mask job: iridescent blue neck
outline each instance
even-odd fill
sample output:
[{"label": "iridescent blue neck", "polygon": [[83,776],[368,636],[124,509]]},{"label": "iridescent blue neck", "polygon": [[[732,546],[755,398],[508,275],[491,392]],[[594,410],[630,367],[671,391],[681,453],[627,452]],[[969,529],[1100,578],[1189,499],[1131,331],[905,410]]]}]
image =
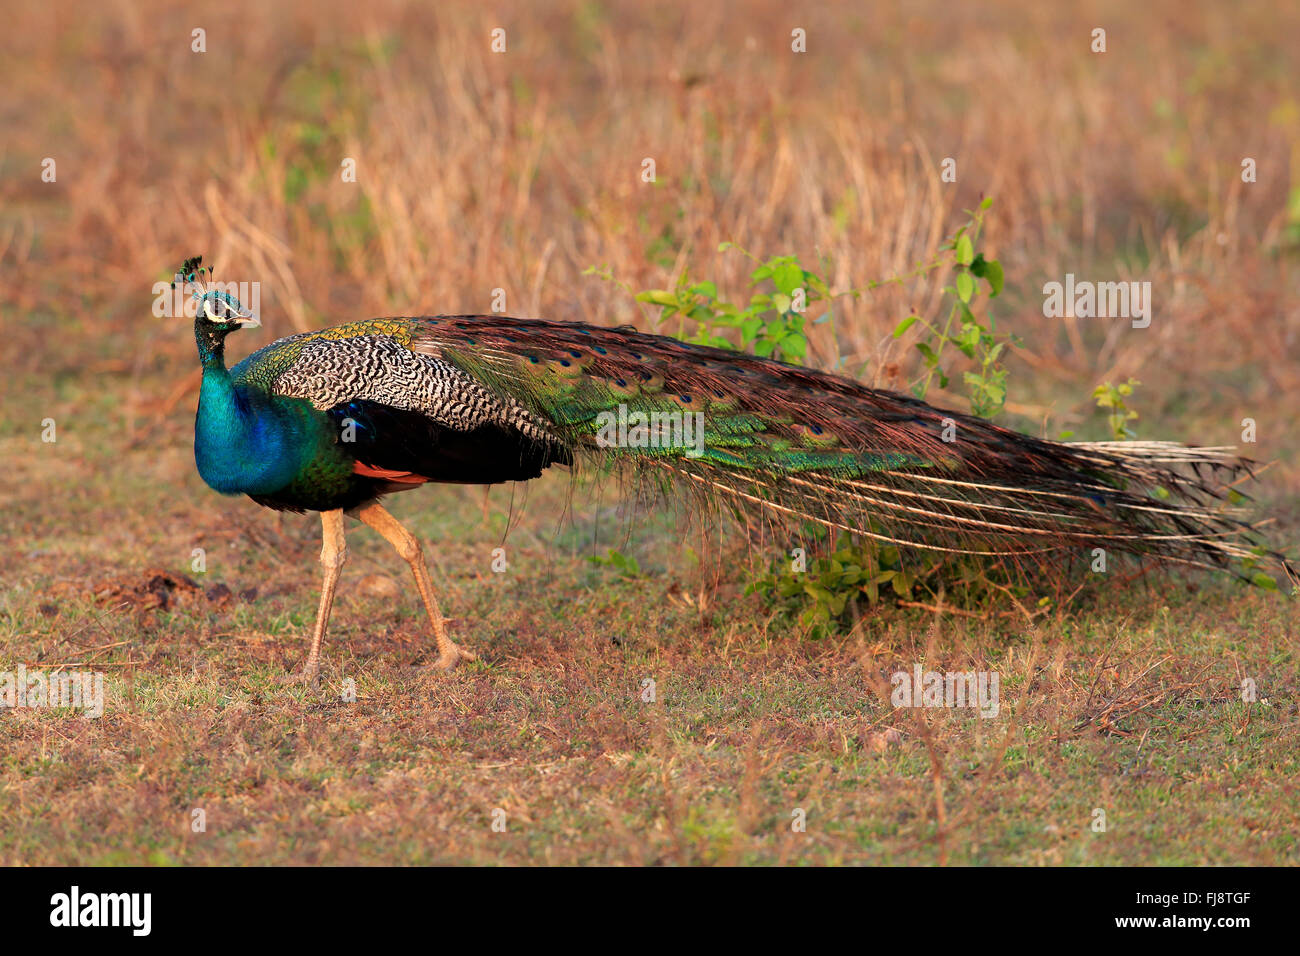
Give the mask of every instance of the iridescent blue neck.
[{"label": "iridescent blue neck", "polygon": [[289,484],[314,451],[314,436],[309,434],[302,416],[283,398],[236,384],[224,364],[223,335],[210,335],[211,323],[206,330],[195,325],[203,373],[195,427],[195,461],[202,479],[212,488],[226,494],[270,494]]},{"label": "iridescent blue neck", "polygon": [[212,369],[225,369],[224,352],[225,337],[234,329],[230,327],[223,327],[209,321],[205,318],[200,317],[195,320],[194,330],[201,364],[205,370]]}]

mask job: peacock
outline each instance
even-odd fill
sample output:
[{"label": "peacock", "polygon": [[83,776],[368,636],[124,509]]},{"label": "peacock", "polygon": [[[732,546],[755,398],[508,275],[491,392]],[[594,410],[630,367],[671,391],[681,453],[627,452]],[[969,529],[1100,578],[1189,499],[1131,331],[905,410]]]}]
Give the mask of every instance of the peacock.
[{"label": "peacock", "polygon": [[193,451],[203,482],[224,495],[246,495],[265,508],[321,514],[323,579],[319,607],[301,677],[315,683],[337,583],[347,555],[343,519],[350,514],[382,535],[408,564],[431,625],[441,670],[476,657],[449,637],[419,540],[381,505],[382,497],[430,483],[492,484],[535,479],[550,468],[612,463],[690,490],[739,512],[820,525],[894,545],[957,554],[1031,560],[1100,547],[1210,568],[1234,567],[1263,553],[1236,507],[1232,483],[1251,466],[1225,449],[1152,442],[1060,443],[1031,436],[838,375],[635,330],[495,315],[377,318],[280,338],[227,369],[226,336],[258,321],[230,292],[209,286],[211,271],[195,256],[176,275],[196,300],[194,326],[202,372]]}]

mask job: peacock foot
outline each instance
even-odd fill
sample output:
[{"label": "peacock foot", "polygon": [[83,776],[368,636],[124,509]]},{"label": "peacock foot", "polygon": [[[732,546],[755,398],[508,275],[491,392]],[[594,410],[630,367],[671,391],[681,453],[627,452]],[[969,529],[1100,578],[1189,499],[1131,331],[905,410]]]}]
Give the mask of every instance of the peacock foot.
[{"label": "peacock foot", "polygon": [[320,689],[320,672],[319,663],[312,666],[304,664],[290,672],[284,679],[283,683],[286,688],[303,688],[315,691]]},{"label": "peacock foot", "polygon": [[449,672],[462,663],[478,660],[477,655],[470,651],[464,649],[449,640],[440,653],[436,661],[431,665],[434,670],[445,673]]}]

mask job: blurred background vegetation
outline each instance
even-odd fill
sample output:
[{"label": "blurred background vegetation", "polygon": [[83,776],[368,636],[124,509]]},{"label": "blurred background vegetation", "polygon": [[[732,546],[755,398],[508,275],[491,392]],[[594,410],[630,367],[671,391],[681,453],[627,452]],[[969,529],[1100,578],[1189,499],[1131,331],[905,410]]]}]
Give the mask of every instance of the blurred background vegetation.
[{"label": "blurred background vegetation", "polygon": [[[645,320],[617,289],[581,274],[594,263],[637,288],[663,286],[684,267],[742,291],[750,264],[716,249],[728,240],[764,255],[795,253],[840,289],[906,273],[928,257],[984,194],[995,197],[984,240],[1008,274],[999,317],[1025,341],[1012,357],[1011,413],[1099,437],[1105,431],[1088,398],[1097,382],[1138,374],[1147,385],[1146,437],[1170,437],[1151,401],[1186,425],[1177,437],[1208,444],[1237,443],[1242,416],[1260,419],[1260,456],[1296,461],[1284,438],[1300,400],[1299,321],[1292,270],[1300,237],[1300,104],[1294,43],[1300,11],[1278,4],[946,4],[604,4],[588,0],[544,5],[235,4],[184,11],[169,3],[11,5],[3,50],[4,144],[0,157],[0,269],[6,367],[44,382],[61,365],[73,376],[97,369],[129,397],[115,412],[129,420],[152,411],[158,396],[137,383],[152,372],[181,375],[190,359],[188,333],[149,315],[150,286],[185,255],[201,252],[230,278],[263,283],[263,338],[374,314],[487,311],[498,287],[512,313],[604,323]],[[911,309],[931,318],[941,307],[942,272],[838,305],[838,344],[814,330],[808,362],[865,368],[869,382],[894,386],[914,370],[909,344],[887,334]],[[1041,285],[1069,273],[1094,279],[1151,280],[1157,318],[1146,331],[1116,321],[1043,319]],[[1090,53],[1091,29],[1107,29],[1107,53]],[[956,159],[957,183],[939,182],[942,158]],[[806,29],[808,53],[791,53],[792,28]],[[492,28],[506,29],[507,52],[489,52]],[[1257,160],[1258,182],[1241,182],[1242,157]],[[41,182],[42,158],[57,160],[57,183]],[[357,183],[341,181],[342,158],[357,160]],[[191,52],[193,28],[206,30],[207,53]],[[640,181],[644,157],[656,161],[657,183]]]}]

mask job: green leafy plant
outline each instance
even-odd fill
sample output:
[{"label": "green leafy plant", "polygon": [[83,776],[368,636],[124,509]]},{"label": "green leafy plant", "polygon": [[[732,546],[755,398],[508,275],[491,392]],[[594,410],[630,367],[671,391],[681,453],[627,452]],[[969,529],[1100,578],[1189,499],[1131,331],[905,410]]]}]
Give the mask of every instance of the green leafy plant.
[{"label": "green leafy plant", "polygon": [[769,573],[754,580],[746,589],[746,593],[760,595],[768,601],[795,611],[813,639],[819,639],[839,629],[839,625],[854,612],[859,601],[875,604],[881,600],[882,588],[899,597],[910,597],[916,582],[916,571],[904,569],[897,548],[857,540],[843,532],[836,541],[835,549],[829,556],[807,560],[805,569],[797,571],[790,561],[783,560],[774,565]]},{"label": "green leafy plant", "polygon": [[921,354],[925,370],[911,388],[917,398],[924,398],[935,379],[940,388],[948,388],[949,376],[943,365],[945,351],[950,345],[975,365],[962,373],[973,415],[988,418],[994,416],[1004,407],[1007,395],[1007,372],[1001,362],[1007,344],[1020,345],[1020,340],[1014,335],[1000,337],[991,313],[984,322],[976,314],[982,280],[986,285],[989,300],[1001,294],[1004,282],[1002,265],[975,250],[983,228],[984,213],[991,207],[991,199],[985,198],[976,211],[967,211],[968,221],[949,238],[942,248],[946,253],[927,268],[934,268],[949,259],[953,272],[953,283],[944,290],[951,303],[942,328],[918,315],[910,315],[899,322],[893,332],[894,338],[900,338],[914,325],[920,325],[928,334],[914,346]]},{"label": "green leafy plant", "polygon": [[625,555],[620,551],[610,548],[606,557],[596,556],[588,556],[587,561],[595,565],[609,567],[616,571],[622,577],[630,579],[640,577],[642,573],[639,563],[634,557]]},{"label": "green leafy plant", "polygon": [[[791,362],[805,360],[808,344],[806,311],[812,305],[829,301],[841,295],[860,295],[856,290],[833,294],[823,277],[804,267],[795,255],[776,256],[762,260],[733,243],[722,243],[719,251],[738,250],[757,263],[750,276],[753,292],[744,306],[721,299],[714,281],[694,282],[684,270],[671,289],[650,289],[633,293],[636,300],[660,308],[655,328],[688,342],[751,352],[756,355]],[[608,269],[587,268],[584,273],[612,280]],[[816,321],[828,321],[829,311]],[[676,329],[664,328],[676,319]]]},{"label": "green leafy plant", "polygon": [[1130,428],[1128,423],[1138,418],[1140,413],[1128,407],[1127,400],[1141,383],[1132,377],[1125,382],[1114,386],[1108,381],[1097,386],[1092,394],[1098,408],[1108,409],[1107,422],[1115,441],[1136,438],[1136,432]]},{"label": "green leafy plant", "polygon": [[1285,236],[1288,243],[1293,247],[1300,246],[1300,186],[1295,186],[1289,191],[1287,204]]},{"label": "green leafy plant", "polygon": [[[1007,568],[987,565],[969,558],[922,551],[903,556],[897,547],[840,532],[832,551],[824,557],[805,559],[802,571],[786,557],[773,564],[767,573],[757,577],[746,587],[746,594],[755,594],[786,613],[792,614],[813,640],[848,631],[863,611],[886,602],[944,600],[948,605],[964,609],[988,607],[999,592],[1025,598],[1030,593]],[[1040,608],[1050,603],[1050,597],[1038,601]]]},{"label": "green leafy plant", "polygon": [[[1240,560],[1239,575],[1241,579],[1265,590],[1280,591],[1276,578],[1259,569],[1261,561],[1268,554],[1268,550],[1260,545],[1251,549],[1253,555]],[[1300,589],[1296,590],[1295,596],[1300,597]]]}]

